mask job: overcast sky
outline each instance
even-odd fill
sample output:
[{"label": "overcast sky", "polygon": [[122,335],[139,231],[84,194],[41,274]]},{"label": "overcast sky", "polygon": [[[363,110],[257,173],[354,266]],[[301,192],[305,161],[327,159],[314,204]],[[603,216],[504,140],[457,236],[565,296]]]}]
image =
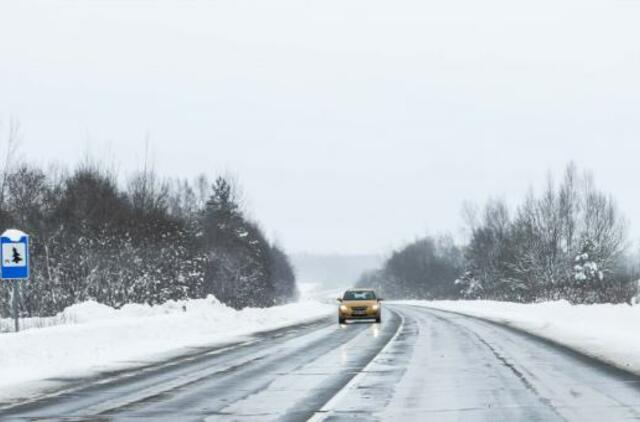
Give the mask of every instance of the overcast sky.
[{"label": "overcast sky", "polygon": [[415,0],[386,0],[46,1],[0,1],[0,121],[6,125],[11,116],[21,122],[23,138],[22,155],[30,161],[76,163],[87,150],[116,162],[123,173],[141,167],[147,135],[157,170],[168,176],[192,177],[199,173],[233,172],[242,184],[253,216],[290,252],[382,253],[427,232],[460,231],[462,201],[482,202],[493,195],[517,202],[531,184],[539,186],[549,171],[559,175],[569,159],[594,172],[599,185],[613,194],[632,223],[632,237],[640,237],[640,192],[638,180],[640,156],[640,0],[435,1]]}]

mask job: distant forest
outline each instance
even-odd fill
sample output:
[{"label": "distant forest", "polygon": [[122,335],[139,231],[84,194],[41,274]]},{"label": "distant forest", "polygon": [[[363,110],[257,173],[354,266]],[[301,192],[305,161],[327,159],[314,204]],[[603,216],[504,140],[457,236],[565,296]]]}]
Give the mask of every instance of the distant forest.
[{"label": "distant forest", "polygon": [[[154,171],[147,168],[130,176],[122,188],[116,173],[88,159],[71,171],[53,166],[47,170],[25,162],[9,166],[13,150],[10,142],[0,177],[0,229],[17,228],[31,235],[31,279],[21,282],[20,313],[24,316],[45,316],[54,314],[74,303],[93,300],[116,307],[129,303],[157,304],[173,299],[200,298],[213,294],[224,303],[235,308],[272,306],[298,299],[294,272],[284,251],[268,241],[258,224],[248,219],[243,210],[234,185],[228,178],[220,177],[211,182],[204,175],[191,182],[184,180],[160,180]],[[4,281],[0,285],[0,316],[11,315],[10,284]]]},{"label": "distant forest", "polygon": [[439,299],[486,299],[525,302],[533,302],[564,299],[574,303],[616,303],[629,302],[637,295],[640,276],[638,257],[630,254],[625,221],[612,197],[597,189],[590,173],[579,173],[575,165],[569,164],[559,185],[550,179],[540,196],[530,192],[516,209],[512,211],[503,200],[490,200],[481,211],[466,206],[464,210],[469,239],[466,245],[456,245],[450,236],[423,238],[392,253],[381,269],[363,274],[357,284],[376,287],[388,298]]}]

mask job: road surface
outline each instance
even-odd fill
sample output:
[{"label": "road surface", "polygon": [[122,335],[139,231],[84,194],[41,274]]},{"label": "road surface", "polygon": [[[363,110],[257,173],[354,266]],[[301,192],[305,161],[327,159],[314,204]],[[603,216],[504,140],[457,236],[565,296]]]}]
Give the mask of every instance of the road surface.
[{"label": "road surface", "polygon": [[481,320],[423,308],[387,304],[382,324],[354,323],[339,326],[333,318],[261,334],[241,342],[210,349],[197,349],[181,359],[93,379],[65,380],[66,388],[55,394],[28,402],[0,405],[0,421],[40,420],[159,421],[273,420],[294,421],[317,420],[514,421],[603,421],[640,420],[640,378],[602,364],[528,335]]}]

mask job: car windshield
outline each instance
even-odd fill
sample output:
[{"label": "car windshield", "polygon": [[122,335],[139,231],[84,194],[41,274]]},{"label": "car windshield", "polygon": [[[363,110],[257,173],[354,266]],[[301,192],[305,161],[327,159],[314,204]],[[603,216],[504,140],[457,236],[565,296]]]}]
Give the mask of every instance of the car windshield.
[{"label": "car windshield", "polygon": [[376,297],[373,291],[347,291],[344,295],[344,300],[374,300],[377,298]]}]

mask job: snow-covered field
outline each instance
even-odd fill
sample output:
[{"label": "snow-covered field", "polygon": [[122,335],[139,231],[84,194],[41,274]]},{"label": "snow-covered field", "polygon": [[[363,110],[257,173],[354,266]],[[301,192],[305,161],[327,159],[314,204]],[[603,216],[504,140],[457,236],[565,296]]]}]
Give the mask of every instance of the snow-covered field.
[{"label": "snow-covered field", "polygon": [[346,287],[342,288],[328,288],[320,283],[298,283],[301,300],[316,301],[323,303],[336,305],[336,297],[341,297],[346,289]]},{"label": "snow-covered field", "polygon": [[512,327],[546,339],[620,368],[640,375],[640,337],[637,330],[640,325],[640,305],[631,306],[624,304],[572,305],[565,301],[530,304],[520,304],[507,302],[485,301],[404,301],[396,303],[410,304],[459,313],[480,318]]},{"label": "snow-covered field", "polygon": [[17,333],[0,333],[0,399],[13,396],[20,386],[34,384],[29,382],[55,377],[86,376],[102,371],[138,365],[179,353],[189,347],[209,345],[230,341],[251,333],[278,328],[311,320],[328,315],[335,310],[335,306],[309,301],[263,309],[249,308],[238,311],[221,304],[211,296],[205,299],[171,302],[156,306],[132,304],[117,310],[95,302],[88,302],[72,306],[59,315],[50,319],[26,321],[26,325],[34,327]]}]

